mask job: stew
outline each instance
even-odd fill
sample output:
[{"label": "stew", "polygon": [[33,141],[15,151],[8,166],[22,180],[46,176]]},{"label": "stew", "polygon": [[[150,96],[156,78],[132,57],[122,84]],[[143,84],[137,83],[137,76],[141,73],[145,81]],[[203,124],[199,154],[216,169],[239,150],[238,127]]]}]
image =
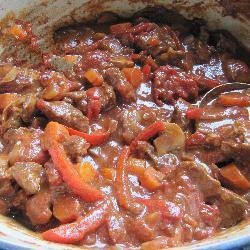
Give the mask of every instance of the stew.
[{"label": "stew", "polygon": [[40,59],[32,63],[15,54],[2,54],[0,69],[0,213],[10,216],[40,234],[43,239],[59,243],[84,245],[103,248],[118,244],[125,247],[140,247],[145,250],[176,246],[210,237],[250,217],[250,202],[250,122],[249,117],[250,89],[222,93],[202,107],[198,107],[197,103],[207,91],[218,85],[229,82],[245,82],[250,84],[249,55],[231,35],[224,31],[210,32],[202,20],[187,20],[178,14],[160,7],[149,7],[124,20],[112,12],[102,13],[96,21],[60,28],[53,33],[54,44],[50,51],[44,51],[30,24],[19,20],[1,31],[6,39],[13,39],[17,45],[21,44]]}]

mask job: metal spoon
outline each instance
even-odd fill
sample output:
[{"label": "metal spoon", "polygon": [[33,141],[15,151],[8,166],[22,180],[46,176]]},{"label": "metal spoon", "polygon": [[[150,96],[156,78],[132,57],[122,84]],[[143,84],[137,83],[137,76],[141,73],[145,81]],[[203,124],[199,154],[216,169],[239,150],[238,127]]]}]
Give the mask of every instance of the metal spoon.
[{"label": "metal spoon", "polygon": [[220,94],[231,91],[237,90],[241,90],[250,88],[250,84],[244,83],[240,83],[237,82],[233,83],[228,83],[217,86],[212,89],[205,94],[202,98],[198,104],[198,107],[203,107],[210,101],[214,99],[220,95]]}]

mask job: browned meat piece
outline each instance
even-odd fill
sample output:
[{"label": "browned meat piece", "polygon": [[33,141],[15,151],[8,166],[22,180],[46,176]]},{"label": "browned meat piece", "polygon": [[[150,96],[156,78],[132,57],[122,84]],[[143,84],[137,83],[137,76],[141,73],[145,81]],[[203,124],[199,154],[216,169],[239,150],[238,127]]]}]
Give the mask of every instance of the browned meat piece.
[{"label": "browned meat piece", "polygon": [[227,78],[228,78],[229,82],[243,82],[250,83],[250,70],[247,64],[242,61],[233,59],[228,59],[227,61],[226,59],[223,65],[223,69]]},{"label": "browned meat piece", "polygon": [[0,154],[0,180],[3,179],[8,178],[9,176],[8,170],[9,166],[9,164],[8,155],[6,155],[2,154],[1,156]]},{"label": "browned meat piece", "polygon": [[50,193],[49,192],[45,190],[46,191],[41,191],[33,196],[27,201],[26,206],[26,214],[29,218],[32,224],[35,225],[45,224],[48,223],[52,216],[52,213],[50,209],[51,199]]},{"label": "browned meat piece", "polygon": [[123,73],[117,68],[110,68],[106,70],[106,74],[105,74],[107,82],[112,86],[114,87],[114,88],[125,100],[130,102],[135,100],[135,91],[133,87],[128,81],[125,77]]},{"label": "browned meat piece", "polygon": [[187,120],[186,117],[186,112],[191,105],[191,104],[187,102],[181,98],[180,98],[176,101],[175,106],[175,107],[173,115],[173,119],[172,121],[176,123],[184,130],[186,130],[187,129],[189,124],[190,124],[190,120]]},{"label": "browned meat piece", "polygon": [[87,151],[90,146],[90,144],[84,139],[78,136],[72,136],[63,144],[65,151],[66,151],[68,156],[75,160],[79,158],[77,157],[81,157],[87,154]]},{"label": "browned meat piece", "polygon": [[27,94],[20,97],[19,97],[12,103],[4,109],[2,114],[1,121],[1,126],[2,124],[1,130],[3,134],[6,131],[11,128],[18,128],[24,123],[29,123],[33,117],[35,111],[36,99],[35,95],[31,94]]},{"label": "browned meat piece", "polygon": [[46,100],[61,100],[65,93],[73,91],[79,90],[81,86],[80,82],[68,80],[62,73],[51,71],[45,71],[40,77],[40,81],[42,85],[45,89],[44,89],[42,97]]},{"label": "browned meat piece", "polygon": [[15,194],[15,195],[11,201],[11,205],[17,208],[23,210],[21,211],[25,211],[26,201],[27,203],[28,196],[30,196],[30,195],[26,193],[23,189],[18,190]]},{"label": "browned meat piece", "polygon": [[160,27],[157,25],[153,23],[141,23],[134,27],[135,31],[137,28],[138,30],[142,29],[142,26],[149,26],[148,27],[144,29],[151,29],[147,32],[143,32],[144,30],[138,34],[136,34],[134,39],[135,41],[135,45],[141,49],[142,50],[146,50],[148,54],[153,55],[151,56],[156,57],[158,55],[163,53],[167,53],[170,47],[175,50],[178,50],[178,45],[177,47],[175,41],[173,38],[170,33],[170,28],[167,26]]},{"label": "browned meat piece", "polygon": [[8,154],[10,164],[12,165],[16,163],[17,162],[35,162],[39,164],[42,164],[46,162],[47,158],[47,153],[42,150],[40,138],[43,132],[39,129],[18,128],[20,129],[10,130],[4,134],[4,138],[7,143],[8,141],[9,151],[9,156]]},{"label": "browned meat piece", "polygon": [[94,51],[93,51],[86,53],[81,61],[81,67],[84,72],[88,69],[91,68],[93,68],[104,69],[112,66],[111,61],[110,63],[111,58],[110,53],[106,51],[96,50]]},{"label": "browned meat piece", "polygon": [[203,167],[196,164],[192,162],[184,162],[180,164],[181,168],[185,169],[192,180],[198,187],[201,190],[205,197],[206,198],[218,195],[220,193],[221,187],[220,182],[217,180],[211,177]]},{"label": "browned meat piece", "polygon": [[221,189],[220,194],[215,203],[219,208],[220,212],[220,215],[222,219],[221,224],[221,228],[227,228],[235,225],[243,219],[245,218],[246,209],[248,204],[247,201],[240,196],[233,192],[229,190],[222,188]]},{"label": "browned meat piece", "polygon": [[146,127],[152,124],[153,122],[158,121],[168,121],[170,115],[170,111],[166,109],[162,108],[151,108],[144,106],[134,106],[134,105],[129,108],[124,110],[121,114],[120,118],[122,126],[122,135],[124,139],[127,143],[129,143],[134,139],[136,135]]},{"label": "browned meat piece", "polygon": [[72,105],[63,101],[58,101],[48,102],[41,100],[40,99],[37,103],[37,108],[43,112],[46,117],[53,121],[54,121],[58,122],[62,124],[84,132],[88,131],[89,123],[89,122],[88,118],[84,116],[80,110],[76,108]]},{"label": "browned meat piece", "polygon": [[205,201],[207,201],[218,206],[220,211],[220,215],[222,219],[220,225],[222,228],[231,226],[242,220],[244,218],[247,207],[247,201],[242,198],[238,195],[226,189],[222,188],[220,182],[216,180],[209,175],[205,169],[198,165],[191,162],[184,162],[181,164],[181,168],[185,169],[192,180],[198,187],[202,192],[205,198]]},{"label": "browned meat piece", "polygon": [[15,194],[15,190],[12,185],[11,182],[11,180],[9,179],[3,179],[5,180],[1,180],[0,183],[0,196],[3,197],[9,198],[13,196]]},{"label": "browned meat piece", "polygon": [[54,166],[55,165],[51,162],[53,161],[49,161],[44,164],[45,173],[48,181],[51,186],[57,186],[61,184],[62,183],[62,179],[59,173]]},{"label": "browned meat piece", "polygon": [[7,202],[2,199],[0,199],[0,214],[5,215],[8,213],[8,207]]},{"label": "browned meat piece", "polygon": [[209,61],[210,57],[212,54],[214,49],[206,43],[199,39],[194,37],[193,35],[188,35],[183,41],[184,46],[185,44],[186,50],[190,55],[194,64],[199,64],[206,63]]},{"label": "browned meat piece", "polygon": [[115,54],[119,54],[123,52],[123,48],[120,42],[117,38],[109,37],[103,39],[98,43],[98,47],[101,49]]},{"label": "browned meat piece", "polygon": [[30,194],[34,194],[38,192],[40,190],[41,186],[43,171],[43,167],[40,165],[36,163],[32,162],[16,162],[9,170],[9,172],[18,184],[20,186],[28,193]]},{"label": "browned meat piece", "polygon": [[11,92],[18,93],[29,93],[33,92],[34,93],[38,92],[42,89],[38,80],[39,76],[39,72],[31,69],[25,68],[21,68],[13,66],[12,66],[10,70],[10,67],[5,65],[6,64],[1,64],[0,67],[1,74],[0,83],[0,93],[7,93],[5,92],[13,93]]}]

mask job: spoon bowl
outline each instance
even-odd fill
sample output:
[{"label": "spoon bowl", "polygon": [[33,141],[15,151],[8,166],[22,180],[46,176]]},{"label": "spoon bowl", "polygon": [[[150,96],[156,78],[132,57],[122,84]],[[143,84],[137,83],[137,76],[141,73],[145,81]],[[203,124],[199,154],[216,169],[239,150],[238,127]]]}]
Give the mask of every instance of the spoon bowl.
[{"label": "spoon bowl", "polygon": [[217,86],[212,89],[205,94],[202,98],[198,104],[199,109],[200,108],[203,107],[210,101],[214,99],[219,95],[223,93],[232,91],[237,90],[241,90],[250,88],[250,84],[244,83],[240,83],[236,82],[234,83],[228,83]]}]

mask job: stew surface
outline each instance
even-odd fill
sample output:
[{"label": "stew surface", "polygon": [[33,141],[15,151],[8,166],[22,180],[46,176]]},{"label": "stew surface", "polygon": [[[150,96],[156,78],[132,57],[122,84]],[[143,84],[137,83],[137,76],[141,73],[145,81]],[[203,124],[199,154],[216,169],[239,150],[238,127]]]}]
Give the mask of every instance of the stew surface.
[{"label": "stew surface", "polygon": [[136,13],[130,20],[123,20],[114,13],[106,12],[100,15],[95,22],[62,28],[54,32],[54,48],[47,52],[42,51],[30,24],[18,20],[12,25],[2,30],[2,36],[24,45],[41,59],[39,63],[30,63],[17,56],[2,56],[0,67],[0,143],[0,213],[11,216],[31,229],[40,232],[43,239],[54,242],[110,248],[116,244],[127,247],[140,247],[145,250],[176,246],[210,237],[221,231],[249,218],[250,184],[250,126],[248,109],[250,105],[250,89],[225,92],[212,99],[203,107],[196,106],[204,94],[214,87],[227,82],[250,82],[250,73],[247,59],[250,55],[225,31],[210,32],[202,20],[185,20],[182,16],[156,6]]}]

